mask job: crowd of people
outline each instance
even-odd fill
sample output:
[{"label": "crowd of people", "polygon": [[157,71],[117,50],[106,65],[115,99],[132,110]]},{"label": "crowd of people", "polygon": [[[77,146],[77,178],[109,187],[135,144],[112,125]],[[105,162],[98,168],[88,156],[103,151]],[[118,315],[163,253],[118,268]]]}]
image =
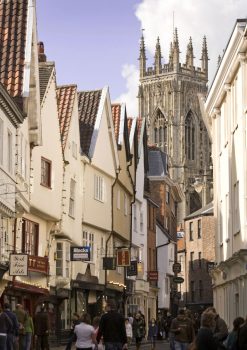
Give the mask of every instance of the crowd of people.
[{"label": "crowd of people", "polygon": [[[155,350],[156,344],[156,340],[162,340],[166,339],[170,345],[170,350],[247,350],[247,318],[245,321],[242,317],[238,317],[234,320],[232,330],[229,332],[225,321],[219,316],[214,308],[210,307],[201,314],[193,313],[189,310],[185,309],[179,309],[177,317],[173,318],[169,311],[165,317],[159,315],[156,321],[153,317],[147,325],[143,314],[139,310],[133,317],[130,313],[126,318],[117,311],[117,306],[115,300],[108,299],[106,305],[106,311],[101,317],[97,316],[92,321],[88,314],[79,315],[78,313],[73,313],[71,330],[65,350],[71,350],[74,344],[77,350],[124,350],[133,345],[139,350],[144,339],[147,339],[151,350]],[[49,350],[49,318],[44,305],[41,305],[39,311],[35,314],[34,321],[21,304],[17,304],[15,311],[11,311],[10,305],[6,303],[2,309],[0,306],[0,350]]]}]

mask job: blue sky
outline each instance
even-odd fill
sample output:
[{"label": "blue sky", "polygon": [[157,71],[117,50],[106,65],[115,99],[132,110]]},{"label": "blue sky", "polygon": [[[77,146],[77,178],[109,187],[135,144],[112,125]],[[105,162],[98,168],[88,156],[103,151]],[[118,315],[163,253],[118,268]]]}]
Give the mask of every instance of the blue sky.
[{"label": "blue sky", "polygon": [[121,74],[122,66],[124,62],[137,63],[139,51],[140,22],[135,15],[136,5],[139,1],[129,0],[37,0],[37,10],[38,36],[39,40],[44,42],[47,59],[56,62],[57,80],[58,84],[62,84],[77,83],[80,90],[90,90],[101,88],[106,85],[109,85],[112,99],[114,99],[122,93],[125,89],[125,81]]},{"label": "blue sky", "polygon": [[178,29],[181,57],[181,63],[185,62],[186,48],[191,35],[194,49],[195,65],[200,66],[200,59],[203,36],[206,35],[208,43],[209,63],[209,85],[212,80],[216,70],[218,58],[223,53],[237,18],[246,18],[247,14],[246,0],[106,0],[36,0],[37,4],[38,36],[39,40],[44,42],[47,59],[56,62],[57,80],[58,85],[76,83],[80,90],[91,90],[109,86],[112,101],[126,102],[128,115],[137,116],[138,68],[139,44],[141,28],[145,28],[144,34],[148,59],[147,65],[152,67],[154,51],[157,37],[159,35],[163,59],[163,63],[167,62],[170,43],[173,33],[173,23]]}]

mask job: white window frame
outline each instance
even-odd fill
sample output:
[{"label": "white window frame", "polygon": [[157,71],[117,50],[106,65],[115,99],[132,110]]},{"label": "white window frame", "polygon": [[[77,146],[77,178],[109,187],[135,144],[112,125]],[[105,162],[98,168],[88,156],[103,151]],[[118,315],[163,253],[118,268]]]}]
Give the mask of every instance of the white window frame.
[{"label": "white window frame", "polygon": [[95,174],[94,177],[94,199],[101,202],[104,202],[104,178],[101,176]]},{"label": "white window frame", "polygon": [[[70,243],[66,241],[57,241],[56,244],[56,276],[65,277],[65,278],[69,278],[70,274]],[[61,262],[61,266],[59,267],[58,268],[57,264],[59,261]],[[58,249],[58,244],[61,244],[61,248],[63,249]],[[57,272],[59,268],[61,272],[58,274]]]},{"label": "white window frame", "polygon": [[85,246],[90,247],[90,261],[94,261],[94,254],[95,238],[95,234],[92,232],[88,232],[90,231],[83,230],[82,235],[82,246]]}]

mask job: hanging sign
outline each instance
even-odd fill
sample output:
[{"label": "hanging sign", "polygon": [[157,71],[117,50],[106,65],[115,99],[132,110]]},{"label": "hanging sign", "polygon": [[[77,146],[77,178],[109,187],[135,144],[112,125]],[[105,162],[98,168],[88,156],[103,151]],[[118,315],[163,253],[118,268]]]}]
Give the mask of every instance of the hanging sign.
[{"label": "hanging sign", "polygon": [[84,246],[80,247],[71,247],[70,253],[71,257],[71,261],[90,261],[90,247],[88,246]]},{"label": "hanging sign", "polygon": [[117,266],[122,266],[122,267],[131,265],[130,264],[130,252],[128,248],[121,248],[117,249]]},{"label": "hanging sign", "polygon": [[28,274],[28,255],[26,254],[10,254],[10,264],[9,275],[12,276],[27,276]]},{"label": "hanging sign", "polygon": [[138,272],[137,274],[137,260],[132,261],[130,262],[130,266],[127,267],[127,276],[137,276]]}]

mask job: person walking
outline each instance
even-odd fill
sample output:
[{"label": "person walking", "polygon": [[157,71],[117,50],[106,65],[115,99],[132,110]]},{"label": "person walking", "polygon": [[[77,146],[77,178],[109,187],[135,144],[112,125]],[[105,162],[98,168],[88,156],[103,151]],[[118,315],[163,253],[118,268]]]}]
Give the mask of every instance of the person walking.
[{"label": "person walking", "polygon": [[4,312],[3,311],[1,304],[0,307],[0,349],[2,350],[6,350],[7,348],[7,335],[11,332],[13,325],[11,320],[8,315]]},{"label": "person walking", "polygon": [[172,321],[172,317],[170,313],[168,312],[167,311],[167,316],[166,316],[164,324],[165,338],[167,340],[169,340],[169,334]]},{"label": "person walking", "polygon": [[79,350],[92,350],[93,348],[93,344],[97,345],[95,331],[94,327],[90,324],[91,322],[90,315],[85,313],[86,314],[83,314],[81,318],[81,322],[75,326],[74,331],[74,332],[76,336],[76,349]]},{"label": "person walking", "polygon": [[66,346],[65,350],[71,350],[72,344],[76,341],[76,337],[74,331],[76,325],[80,324],[80,317],[78,313],[74,312],[72,318],[72,322],[71,329],[68,342]]},{"label": "person walking", "polygon": [[219,315],[214,307],[208,307],[204,312],[204,313],[209,312],[214,314],[215,316],[215,328],[213,332],[214,336],[216,339],[218,343],[218,347],[220,348],[220,347],[224,349],[224,347],[223,342],[227,339],[228,333],[228,329],[226,323]]},{"label": "person walking", "polygon": [[218,344],[216,339],[213,335],[213,332],[215,328],[216,324],[215,318],[215,314],[211,312],[205,312],[202,314],[201,321],[201,327],[198,331],[198,333],[193,345],[192,345],[191,349],[202,350],[217,350],[218,348]]},{"label": "person walking", "polygon": [[102,315],[99,326],[97,337],[97,342],[99,343],[102,337],[105,345],[105,350],[118,350],[127,349],[127,338],[125,324],[125,320],[123,316],[117,311],[116,303],[114,299],[108,299],[106,305],[106,313]]},{"label": "person walking", "polygon": [[140,313],[137,313],[134,318],[133,323],[133,335],[136,341],[136,350],[139,350],[141,345],[142,340],[145,335],[145,325],[144,320],[141,316]]},{"label": "person walking", "polygon": [[19,329],[18,332],[18,336],[19,350],[24,350],[25,348],[25,334],[24,325],[26,321],[27,317],[27,315],[22,304],[18,304],[16,305],[16,309],[14,312],[16,315],[18,321],[18,325]]},{"label": "person walking", "polygon": [[158,325],[157,327],[156,320],[153,318],[152,318],[149,324],[148,335],[148,339],[150,339],[151,343],[151,350],[153,350],[155,349],[156,341],[158,333]]},{"label": "person walking", "polygon": [[130,346],[132,342],[133,335],[132,326],[129,320],[129,318],[126,318],[125,321],[126,334],[127,336],[128,346]]},{"label": "person walking", "polygon": [[32,339],[34,332],[34,327],[32,318],[28,311],[26,311],[27,315],[27,318],[24,324],[25,342],[24,350],[29,350],[31,349]]},{"label": "person walking", "polygon": [[[95,331],[95,336],[97,337],[98,332],[99,328],[99,325],[101,317],[100,316],[96,316],[93,318],[92,325]],[[93,346],[99,349],[97,350],[103,350],[103,340],[102,337],[98,345],[97,346]]]},{"label": "person walking", "polygon": [[242,317],[238,317],[234,319],[233,324],[233,329],[229,334],[227,338],[224,343],[224,345],[227,350],[238,350],[237,346],[238,336],[239,330],[241,326],[242,325],[244,324],[244,320]]},{"label": "person walking", "polygon": [[10,310],[10,305],[7,303],[5,303],[4,306],[4,311],[11,320],[12,322],[12,327],[10,331],[8,332],[7,337],[7,350],[13,350],[15,345],[18,340],[18,328],[19,330],[18,321],[15,313]]},{"label": "person walking", "polygon": [[188,317],[186,317],[184,309],[180,309],[178,313],[178,315],[172,322],[170,332],[174,333],[174,346],[175,350],[186,350],[188,346],[194,339],[194,330],[192,322]]},{"label": "person walking", "polygon": [[245,321],[241,326],[239,329],[237,345],[238,346],[237,349],[240,350],[246,350],[247,348],[247,315]]},{"label": "person walking", "polygon": [[39,312],[37,312],[34,318],[34,332],[36,340],[36,350],[49,350],[49,344],[48,340],[49,332],[49,326],[48,315],[45,309],[45,305],[42,305]]}]

